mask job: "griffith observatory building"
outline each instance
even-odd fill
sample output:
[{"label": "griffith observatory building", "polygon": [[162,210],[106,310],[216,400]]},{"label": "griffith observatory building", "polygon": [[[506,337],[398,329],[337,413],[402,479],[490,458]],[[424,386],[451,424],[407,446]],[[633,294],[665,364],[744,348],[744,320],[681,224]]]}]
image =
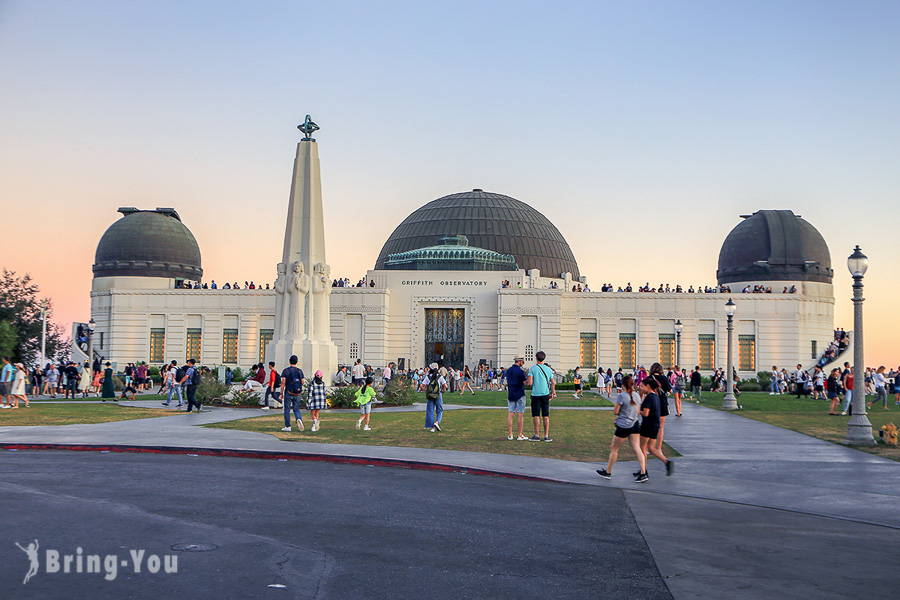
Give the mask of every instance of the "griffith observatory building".
[{"label": "griffith observatory building", "polygon": [[[740,220],[721,245],[716,276],[719,285],[729,285],[733,293],[572,292],[573,285],[587,283],[567,242],[557,228],[537,209],[509,196],[477,189],[434,199],[407,216],[388,237],[366,278],[367,287],[329,287],[320,327],[330,329],[330,342],[338,364],[350,364],[360,359],[378,369],[393,361],[407,368],[423,366],[439,357],[452,367],[476,366],[481,362],[507,366],[517,354],[532,362],[536,351],[546,351],[549,363],[561,371],[579,366],[585,371],[661,363],[666,367],[676,364],[676,337],[681,365],[709,371],[726,364],[726,320],[724,305],[730,295],[738,306],[734,321],[734,364],[743,378],[772,367],[812,366],[833,338],[834,299],[830,253],[823,237],[811,224],[789,210],[761,210]],[[193,358],[203,365],[242,367],[274,359],[277,292],[273,289],[185,289],[183,285],[203,281],[200,246],[175,209],[119,208],[121,215],[100,238],[93,266],[91,317],[95,322],[94,353],[120,366],[141,360],[153,365]],[[318,177],[317,143],[307,136],[297,147],[314,154],[313,176]],[[742,288],[762,284],[775,293],[741,293]],[[320,263],[306,265],[306,274],[325,267],[323,239]],[[86,358],[73,344],[73,360]],[[796,294],[780,293],[796,285]]]}]

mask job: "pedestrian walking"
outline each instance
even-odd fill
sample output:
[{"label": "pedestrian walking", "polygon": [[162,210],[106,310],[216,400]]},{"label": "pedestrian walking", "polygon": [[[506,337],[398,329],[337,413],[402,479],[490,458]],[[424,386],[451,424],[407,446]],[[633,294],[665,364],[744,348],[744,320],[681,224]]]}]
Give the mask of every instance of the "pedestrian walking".
[{"label": "pedestrian walking", "polygon": [[425,429],[431,432],[441,431],[441,427],[440,422],[443,414],[442,393],[447,387],[447,383],[444,377],[440,374],[437,363],[431,363],[428,370],[424,376],[422,383],[425,388],[426,394],[426,418]]},{"label": "pedestrian walking", "polygon": [[468,366],[466,365],[464,368],[462,379],[462,385],[460,388],[460,396],[464,393],[466,388],[468,388],[472,395],[475,395],[474,389],[472,388],[472,384],[473,378]]},{"label": "pedestrian walking", "polygon": [[[655,378],[649,377],[644,380],[641,385],[641,390],[643,397],[640,410],[641,420],[640,431],[640,451],[645,457],[648,452],[664,462],[667,476],[671,476],[674,464],[665,457],[661,450],[653,443],[658,438],[661,426],[660,415],[660,399],[657,393],[659,389],[659,383]],[[639,473],[636,477],[648,476],[648,472],[645,467],[644,473]]]},{"label": "pedestrian walking", "polygon": [[114,376],[110,361],[106,362],[105,367],[101,381],[102,391],[101,395],[104,403],[108,399],[112,399],[116,401],[114,382]]},{"label": "pedestrian walking", "polygon": [[541,441],[539,427],[543,424],[544,442],[552,442],[549,433],[550,426],[549,411],[550,396],[555,393],[555,383],[552,370],[547,366],[543,364],[547,356],[543,351],[539,351],[534,354],[537,363],[530,368],[526,382],[532,388],[531,399],[531,408],[534,426],[534,435],[528,440],[533,441]]},{"label": "pedestrian walking", "polygon": [[661,451],[664,433],[665,419],[669,415],[668,398],[668,394],[672,389],[668,379],[663,373],[663,369],[660,363],[656,362],[651,365],[649,377],[655,379],[659,385],[657,392],[660,408],[660,421],[658,437],[655,442],[657,449]]},{"label": "pedestrian walking", "polygon": [[196,361],[190,358],[187,362],[188,366],[186,370],[183,378],[180,383],[185,386],[187,401],[187,407],[186,412],[191,413],[194,405],[196,405],[198,413],[202,411],[200,402],[195,399],[196,390],[201,382],[201,375],[199,370],[196,366]]},{"label": "pedestrian walking", "polygon": [[165,371],[163,380],[166,388],[167,397],[167,401],[162,403],[165,406],[169,407],[173,396],[177,394],[178,400],[177,408],[184,406],[181,391],[181,380],[185,378],[183,371],[180,378],[178,375],[177,361],[172,360]]},{"label": "pedestrian walking", "polygon": [[11,364],[9,356],[2,356],[3,366],[0,370],[0,397],[2,397],[3,402],[2,406],[5,408],[10,408],[10,401],[11,389],[14,381],[15,367]]},{"label": "pedestrian walking", "polygon": [[[359,406],[361,415],[357,422],[356,428],[366,431],[371,431],[370,424],[370,418],[373,402],[376,396],[376,392],[373,385],[374,381],[373,377],[367,377],[364,382],[363,386],[357,389],[354,402]],[[363,421],[366,422],[363,428]]]},{"label": "pedestrian walking", "polygon": [[837,409],[840,401],[841,384],[840,381],[840,369],[837,368],[832,369],[826,382],[826,391],[827,397],[830,402],[829,415],[838,415]]},{"label": "pedestrian walking", "polygon": [[274,362],[270,361],[268,364],[270,371],[268,377],[266,390],[264,398],[264,405],[261,410],[270,410],[269,401],[270,396],[277,402],[279,399],[279,394],[278,390],[280,386],[280,379],[276,370]]},{"label": "pedestrian walking", "polygon": [[[525,403],[525,384],[527,375],[523,368],[524,362],[524,358],[520,356],[514,358],[513,365],[506,370],[506,377],[508,392],[508,412],[507,416],[508,440],[527,441],[528,438],[523,435]],[[513,438],[513,423],[514,415],[517,419],[517,437]]]},{"label": "pedestrian walking", "polygon": [[680,367],[676,365],[673,372],[675,381],[673,394],[676,407],[676,417],[682,417],[682,401],[687,385],[687,375]]},{"label": "pedestrian walking", "polygon": [[886,380],[884,373],[886,368],[883,365],[877,368],[872,377],[873,385],[874,383],[876,397],[874,401],[866,404],[870,409],[873,404],[878,402],[879,398],[882,401],[884,410],[888,410],[887,405],[887,399]]},{"label": "pedestrian walking", "polygon": [[12,401],[12,408],[18,408],[20,399],[24,402],[26,407],[30,406],[26,391],[26,384],[28,373],[22,363],[17,363],[14,365],[15,371],[10,393],[10,397]]},{"label": "pedestrian walking", "polygon": [[[323,374],[321,370],[316,370],[313,380],[309,385],[307,389],[307,409],[311,412],[311,416],[313,420],[311,431],[315,432],[319,430],[319,411],[328,409],[326,387],[323,378]],[[273,366],[274,362],[269,364]]]},{"label": "pedestrian walking", "polygon": [[285,427],[280,431],[287,432],[291,431],[291,412],[293,412],[299,432],[304,430],[300,404],[302,394],[304,379],[303,371],[297,367],[298,357],[293,354],[289,359],[289,367],[285,368],[281,375],[282,379],[281,386],[284,393],[283,400],[284,417]]},{"label": "pedestrian walking", "polygon": [[361,359],[357,359],[351,370],[353,380],[353,384],[359,387],[364,384],[365,372],[365,367],[361,364]]},{"label": "pedestrian walking", "polygon": [[583,396],[583,377],[580,371],[580,367],[575,367],[573,375],[573,379],[575,388],[575,392],[572,397],[579,398]]},{"label": "pedestrian walking", "polygon": [[648,481],[646,465],[646,454],[641,450],[640,439],[639,407],[641,399],[639,393],[634,390],[633,379],[630,375],[623,378],[624,391],[617,395],[613,411],[616,416],[615,423],[615,430],[611,445],[607,467],[603,469],[597,470],[597,474],[604,479],[611,479],[612,469],[617,460],[619,449],[627,439],[638,460],[640,468],[635,481],[639,483],[644,483]]}]

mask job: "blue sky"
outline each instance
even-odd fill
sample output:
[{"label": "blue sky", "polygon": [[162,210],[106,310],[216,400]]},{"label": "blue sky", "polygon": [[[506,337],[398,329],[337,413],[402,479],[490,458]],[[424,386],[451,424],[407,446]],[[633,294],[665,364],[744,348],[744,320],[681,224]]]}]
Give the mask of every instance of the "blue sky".
[{"label": "blue sky", "polygon": [[0,2],[0,197],[13,223],[39,225],[10,231],[3,266],[32,273],[57,300],[61,319],[86,315],[93,249],[119,206],[175,206],[199,240],[208,279],[272,279],[280,250],[298,124],[308,112],[319,124],[329,258],[334,270],[356,280],[373,264],[383,241],[408,213],[436,197],[477,187],[511,195],[544,212],[569,240],[583,273],[593,282],[656,281],[697,285],[713,283],[719,245],[742,215],[763,208],[790,208],[816,225],[830,245],[836,274],[836,324],[850,326],[849,280],[844,259],[858,242],[872,259],[867,290],[872,358],[897,362],[891,300],[900,290],[896,275],[900,138],[900,2],[490,2],[416,3],[364,2]]}]

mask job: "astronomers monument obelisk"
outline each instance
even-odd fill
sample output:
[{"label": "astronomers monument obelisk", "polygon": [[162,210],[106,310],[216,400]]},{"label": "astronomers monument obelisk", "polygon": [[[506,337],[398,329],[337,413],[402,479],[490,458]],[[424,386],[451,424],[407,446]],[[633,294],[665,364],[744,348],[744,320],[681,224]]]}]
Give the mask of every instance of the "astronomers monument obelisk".
[{"label": "astronomers monument obelisk", "polygon": [[320,168],[317,145],[312,134],[320,128],[307,115],[303,124],[298,127],[304,135],[297,147],[286,226],[282,260],[277,266],[275,320],[273,338],[266,349],[266,360],[275,362],[279,371],[288,366],[290,356],[295,354],[307,379],[311,379],[316,370],[322,370],[328,383],[337,366],[337,350],[331,339],[330,328],[330,297],[331,289],[330,266],[326,263]]}]

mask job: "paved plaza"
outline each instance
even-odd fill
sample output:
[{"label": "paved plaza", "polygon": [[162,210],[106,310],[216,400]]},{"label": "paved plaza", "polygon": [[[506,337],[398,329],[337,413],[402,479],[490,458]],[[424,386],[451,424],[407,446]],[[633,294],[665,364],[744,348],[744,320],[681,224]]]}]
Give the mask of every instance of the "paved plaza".
[{"label": "paved plaza", "polygon": [[[400,598],[424,596],[463,598],[524,596],[638,598],[836,598],[893,592],[893,549],[900,540],[900,464],[735,415],[686,403],[683,418],[667,420],[666,441],[681,454],[673,477],[665,477],[658,462],[650,462],[651,482],[639,486],[628,476],[636,464],[617,463],[612,481],[597,479],[594,464],[516,456],[406,448],[282,442],[266,434],[206,428],[198,425],[259,415],[256,411],[216,408],[204,413],[90,425],[0,428],[0,442],[9,450],[2,452],[4,528],[16,540],[38,539],[63,551],[80,544],[104,553],[135,546],[160,555],[176,543],[213,543],[216,551],[182,554],[178,575],[131,574],[103,585],[86,575],[40,574],[22,587],[27,558],[11,544],[0,586],[6,598],[44,598],[64,585],[77,597],[162,597],[188,588],[241,597]],[[30,443],[181,450],[183,454],[165,455],[26,450]],[[190,455],[231,450],[271,460]],[[476,476],[480,471],[527,478]],[[381,465],[410,466],[418,469],[385,468]]]}]

